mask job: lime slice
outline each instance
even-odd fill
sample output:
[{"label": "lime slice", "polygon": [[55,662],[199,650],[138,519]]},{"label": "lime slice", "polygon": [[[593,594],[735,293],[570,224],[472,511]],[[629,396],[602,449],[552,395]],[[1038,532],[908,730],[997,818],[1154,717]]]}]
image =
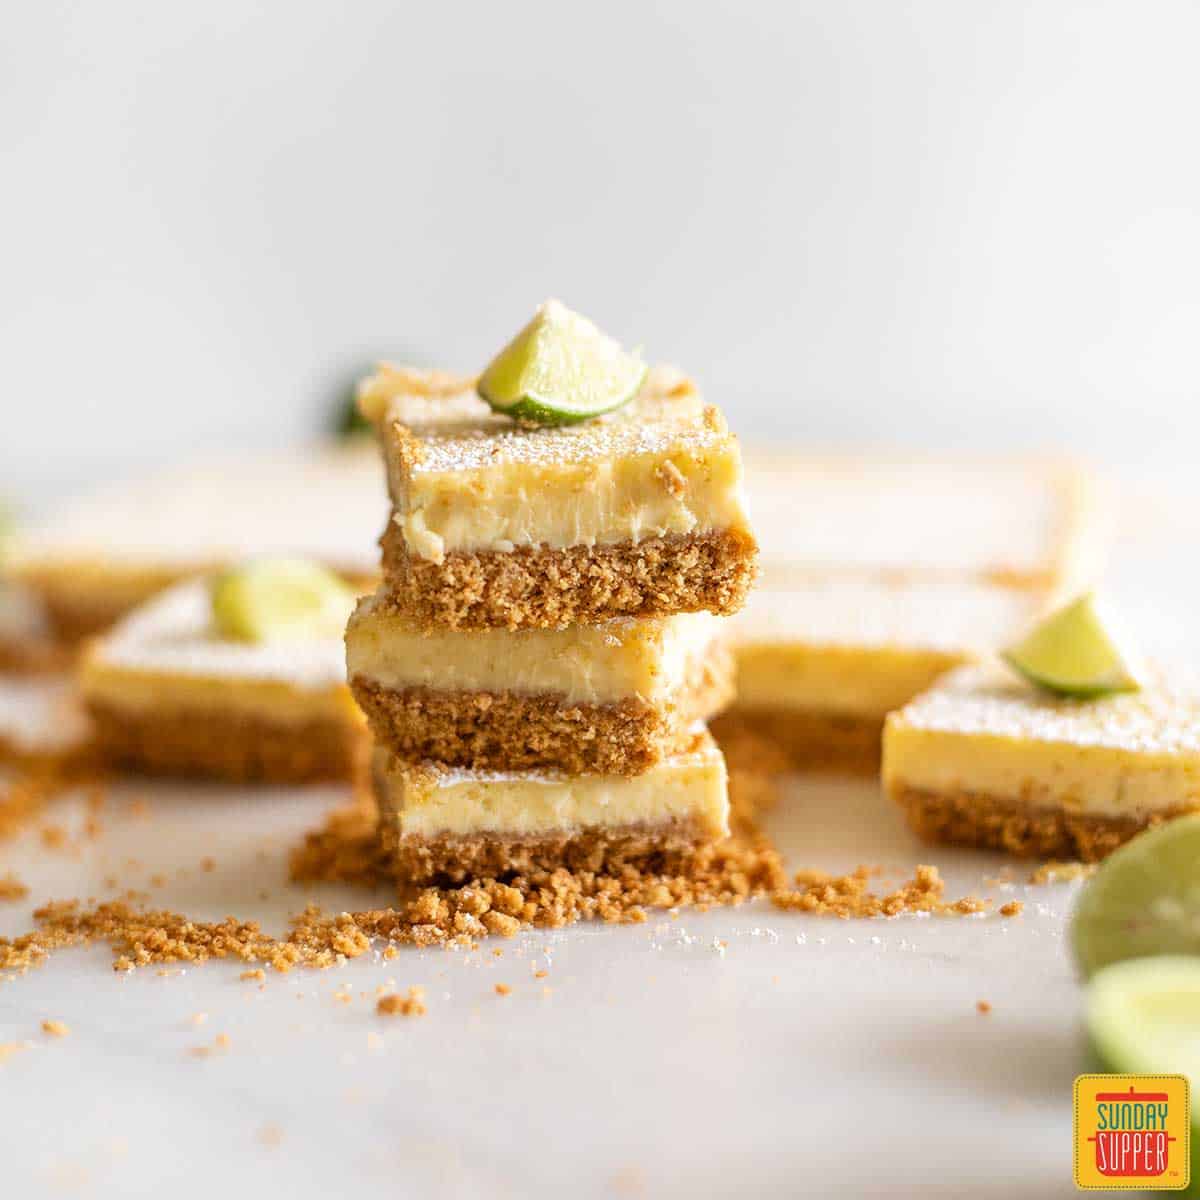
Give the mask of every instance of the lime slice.
[{"label": "lime slice", "polygon": [[1034,684],[1061,695],[1082,698],[1097,698],[1116,693],[1140,690],[1139,685],[1097,613],[1094,595],[1087,593],[1043,620],[1023,640],[1003,653],[1003,658],[1016,670]]},{"label": "lime slice", "polygon": [[486,368],[477,385],[480,396],[494,409],[517,419],[543,425],[559,425],[576,423],[613,410],[629,402],[636,395],[648,369],[636,354],[629,354],[591,323],[553,299],[542,305],[532,319]]},{"label": "lime slice", "polygon": [[1166,955],[1120,962],[1102,969],[1089,983],[1085,1003],[1085,1024],[1095,1055],[1108,1071],[1126,1074],[1182,1074],[1188,1078],[1193,1095],[1193,1122],[1200,1097],[1200,1042],[1200,958]]},{"label": "lime slice", "polygon": [[337,636],[343,632],[355,602],[355,593],[335,575],[319,565],[303,560],[273,559],[255,561],[219,575],[212,583],[212,608],[216,629],[223,636],[234,640],[260,642]]},{"label": "lime slice", "polygon": [[1073,914],[1070,937],[1077,963],[1086,976],[1116,961],[1160,954],[1200,954],[1200,814],[1177,818],[1139,835],[1109,856],[1082,889]]}]

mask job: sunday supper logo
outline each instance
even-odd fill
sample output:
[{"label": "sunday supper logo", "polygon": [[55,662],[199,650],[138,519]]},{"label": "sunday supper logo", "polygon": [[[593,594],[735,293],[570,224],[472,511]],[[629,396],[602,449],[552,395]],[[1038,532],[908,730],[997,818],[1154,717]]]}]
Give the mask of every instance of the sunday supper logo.
[{"label": "sunday supper logo", "polygon": [[1182,1075],[1079,1075],[1074,1084],[1074,1176],[1076,1187],[1086,1190],[1181,1190],[1189,1185],[1190,1119],[1188,1080]]}]

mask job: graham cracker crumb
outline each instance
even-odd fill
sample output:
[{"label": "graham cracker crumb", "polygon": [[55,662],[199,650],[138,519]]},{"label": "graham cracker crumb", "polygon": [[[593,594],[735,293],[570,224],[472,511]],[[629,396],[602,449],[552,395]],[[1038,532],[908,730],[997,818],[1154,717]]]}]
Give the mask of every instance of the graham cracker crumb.
[{"label": "graham cracker crumb", "polygon": [[1022,914],[1024,906],[1022,902],[1013,900],[1003,905],[999,910],[1000,915],[1006,917],[1010,917]]},{"label": "graham cracker crumb", "polygon": [[494,989],[497,995],[504,996],[510,995],[512,990],[509,985],[502,983],[496,983]]},{"label": "graham cracker crumb", "polygon": [[1030,884],[1044,884],[1082,880],[1091,876],[1097,868],[1097,864],[1077,861],[1061,861],[1051,860],[1042,864],[1029,875]]},{"label": "graham cracker crumb", "polygon": [[0,902],[10,902],[22,899],[29,894],[29,888],[13,873],[9,872],[0,877]]},{"label": "graham cracker crumb", "polygon": [[391,1016],[396,1015],[410,1016],[425,1015],[427,1009],[424,1003],[424,989],[414,985],[408,989],[407,995],[402,995],[395,993],[383,996],[377,1001],[376,1010],[378,1014]]},{"label": "graham cracker crumb", "polygon": [[259,1131],[257,1137],[258,1142],[265,1146],[274,1147],[280,1145],[285,1137],[283,1131],[279,1126],[272,1123],[263,1126]]},{"label": "graham cracker crumb", "polygon": [[983,1015],[989,1014],[992,1010],[992,1005],[986,1000],[978,1000],[976,1006],[976,1008],[979,1013]]},{"label": "graham cracker crumb", "polygon": [[244,971],[240,973],[239,978],[242,981],[261,981],[265,979],[265,972],[260,967],[255,969]]},{"label": "graham cracker crumb", "polygon": [[25,1048],[24,1044],[17,1042],[9,1042],[5,1043],[0,1043],[0,1065],[9,1057]]},{"label": "graham cracker crumb", "polygon": [[196,1026],[200,1026],[206,1023],[208,1019],[208,1014],[205,1012],[196,1012],[190,1019],[192,1024]]},{"label": "graham cracker crumb", "polygon": [[880,896],[868,889],[869,880],[880,872],[877,868],[861,865],[850,874],[836,877],[817,871],[802,871],[795,877],[802,890],[778,891],[772,895],[772,902],[779,908],[844,919],[898,916],[903,913],[924,912],[939,915],[970,915],[984,911],[987,903],[971,895],[949,903],[943,899],[945,885],[936,867],[919,864],[913,878],[894,891]]},{"label": "graham cracker crumb", "polygon": [[662,483],[665,490],[675,499],[681,499],[686,492],[687,484],[686,478],[676,465],[669,458],[659,465],[654,472],[656,478]]},{"label": "graham cracker crumb", "polygon": [[69,1035],[70,1031],[69,1027],[62,1021],[54,1019],[47,1019],[42,1021],[41,1026],[43,1032],[52,1037],[60,1038]]},{"label": "graham cracker crumb", "polygon": [[545,970],[538,970],[533,973],[533,977],[536,979],[542,979],[548,977],[548,972]]}]

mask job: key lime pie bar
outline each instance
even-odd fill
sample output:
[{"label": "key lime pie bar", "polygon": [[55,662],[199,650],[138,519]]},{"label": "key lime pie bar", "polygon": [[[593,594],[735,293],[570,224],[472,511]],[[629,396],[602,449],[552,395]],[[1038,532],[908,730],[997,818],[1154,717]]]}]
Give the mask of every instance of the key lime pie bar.
[{"label": "key lime pie bar", "polygon": [[995,664],[958,670],[888,719],[884,744],[884,782],[891,796],[904,809],[913,828],[928,839],[1003,849],[1021,855],[1099,859],[1149,824],[1200,808],[1200,680],[1181,673],[1148,670],[1140,692],[1088,698],[1059,697]]},{"label": "key lime pie bar", "polygon": [[42,600],[60,637],[72,640],[103,630],[157,592],[198,573],[222,569],[255,555],[297,555],[320,562],[357,585],[370,585],[378,571],[376,539],[386,517],[386,497],[374,446],[331,444],[292,454],[214,462],[122,485],[76,501],[19,538],[13,552],[12,573]]},{"label": "key lime pie bar", "polygon": [[[231,587],[222,593],[205,578],[175,586],[126,618],[111,633],[88,646],[81,665],[81,688],[103,757],[117,764],[151,772],[209,776],[239,781],[291,782],[349,777],[366,751],[365,724],[346,687],[341,629],[354,596],[339,599],[341,613],[308,628],[296,623],[274,638],[270,625],[237,618],[254,615],[263,602],[260,594],[239,595],[236,585],[243,575],[233,574]],[[214,601],[231,596],[228,615]]]},{"label": "key lime pie bar", "polygon": [[1085,586],[1096,572],[1100,537],[1099,504],[1092,480],[1084,469],[1062,460],[994,458],[966,459],[780,455],[747,452],[747,483],[766,582],[802,571],[822,578],[830,574],[877,578],[984,582],[1045,593]]},{"label": "key lime pie bar", "polygon": [[930,583],[830,577],[819,579],[795,576],[788,585],[767,583],[754,591],[744,611],[734,617],[738,693],[734,708],[713,726],[719,740],[744,727],[772,739],[798,769],[826,768],[873,775],[878,768],[884,719],[949,670],[1005,644],[1028,625],[1040,608],[1040,595],[981,583],[959,582]]},{"label": "key lime pie bar", "polygon": [[373,771],[385,847],[392,857],[399,877],[413,883],[561,869],[615,873],[628,864],[670,871],[698,848],[728,835],[728,804],[725,763],[713,741],[700,727],[689,744],[637,777],[526,772],[484,772],[458,769],[435,763],[405,764],[380,745],[374,752]]},{"label": "key lime pie bar", "polygon": [[705,612],[646,618],[619,618],[595,625],[575,625],[562,629],[427,630],[395,612],[377,595],[360,601],[345,636],[350,684],[377,737],[401,757],[485,770],[549,769],[572,774],[584,772],[631,775],[645,771],[678,744],[690,726],[713,715],[733,697],[733,666],[724,619]]},{"label": "key lime pie bar", "polygon": [[453,628],[562,627],[574,622],[699,611],[731,613],[741,605],[755,573],[756,548],[744,511],[739,447],[718,409],[704,402],[690,381],[672,369],[650,369],[632,401],[612,412],[577,424],[535,425],[495,411],[477,394],[474,378],[384,366],[360,387],[360,407],[381,431],[394,514],[382,540],[387,603],[416,623]]}]

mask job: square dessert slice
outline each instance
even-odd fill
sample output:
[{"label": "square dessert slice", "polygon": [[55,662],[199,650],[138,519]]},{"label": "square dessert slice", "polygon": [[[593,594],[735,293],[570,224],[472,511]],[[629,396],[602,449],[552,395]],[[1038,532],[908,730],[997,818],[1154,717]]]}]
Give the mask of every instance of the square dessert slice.
[{"label": "square dessert slice", "polygon": [[712,716],[733,697],[733,661],[727,638],[727,619],[705,612],[646,618],[618,618],[596,625],[574,625],[564,629],[452,630],[422,627],[389,609],[381,593],[361,600],[345,634],[350,685],[377,738],[400,758],[488,770],[548,770],[633,775],[649,769],[688,735],[689,727]]},{"label": "square dessert slice", "polygon": [[1018,855],[1099,859],[1151,823],[1200,808],[1200,681],[1188,675],[1152,674],[1141,692],[1091,700],[1057,699],[995,664],[957,670],[887,720],[884,742],[884,781],[889,794],[905,811],[912,827],[926,839],[1007,850]]},{"label": "square dessert slice", "polygon": [[252,556],[294,556],[314,560],[365,588],[378,577],[377,536],[386,519],[387,501],[375,445],[365,438],[356,443],[323,445],[303,452],[215,461],[118,485],[65,506],[44,523],[18,535],[13,555],[12,573],[41,599],[59,636],[72,640],[103,630],[156,593],[190,576],[230,566]]},{"label": "square dessert slice", "polygon": [[830,769],[872,775],[878,770],[884,718],[932,684],[940,675],[1002,645],[1022,632],[1040,611],[1041,595],[981,583],[917,582],[840,578],[808,579],[800,575],[785,585],[765,584],[752,593],[746,608],[733,619],[738,686],[735,706],[714,723],[714,734],[732,746],[734,733],[745,728],[770,738],[797,769]]},{"label": "square dessert slice", "polygon": [[345,683],[344,651],[340,636],[252,644],[223,638],[215,631],[208,580],[196,579],[172,588],[126,618],[108,635],[91,643],[81,663],[80,686],[102,757],[115,764],[155,773],[210,776],[238,781],[291,782],[352,776],[355,764],[366,760],[367,730]]},{"label": "square dessert slice", "polygon": [[476,395],[472,379],[384,366],[360,387],[360,407],[381,431],[394,514],[382,539],[386,591],[391,605],[419,623],[455,628],[556,627],[623,616],[648,616],[705,610],[726,615],[740,607],[754,574],[756,549],[744,512],[740,452],[718,409],[704,403],[689,380],[669,368],[651,370],[636,399],[610,414],[567,427],[528,427],[493,411]]},{"label": "square dessert slice", "polygon": [[1080,588],[1095,576],[1100,555],[1097,492],[1087,471],[1067,461],[1030,458],[959,458],[785,455],[747,452],[747,488],[767,581],[798,570],[817,575],[851,574],[869,577],[969,580],[1044,591]]},{"label": "square dessert slice", "polygon": [[417,883],[555,870],[561,867],[611,873],[631,864],[665,870],[678,868],[696,848],[728,835],[728,795],[724,759],[708,734],[699,727],[691,744],[639,776],[567,775],[549,772],[479,772],[431,764],[404,764],[382,747],[375,748],[373,762],[374,784],[381,815],[381,833],[401,881]]}]

